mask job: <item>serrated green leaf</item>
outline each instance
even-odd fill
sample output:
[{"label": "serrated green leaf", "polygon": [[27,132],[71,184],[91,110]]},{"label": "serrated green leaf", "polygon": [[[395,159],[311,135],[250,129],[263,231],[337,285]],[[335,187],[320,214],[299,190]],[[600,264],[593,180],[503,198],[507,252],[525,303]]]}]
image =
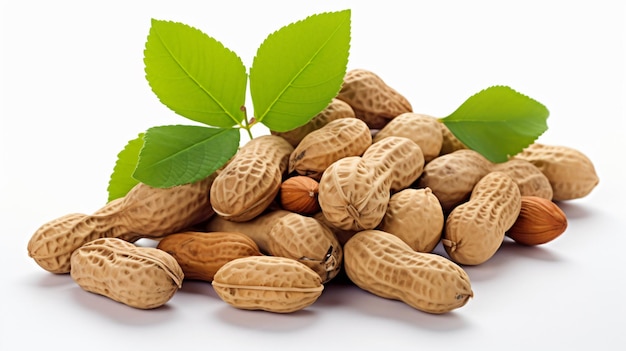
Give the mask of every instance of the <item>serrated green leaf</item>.
[{"label": "serrated green leaf", "polygon": [[244,117],[241,108],[245,102],[247,79],[246,69],[239,57],[216,40],[197,29],[181,23],[153,19],[144,53],[144,60],[146,77],[153,91],[162,103],[178,114],[192,120],[209,125],[226,128],[240,123]]},{"label": "serrated green leaf", "polygon": [[548,109],[541,103],[506,86],[492,86],[470,97],[455,111],[447,117],[440,119],[460,141],[470,148],[480,153],[493,162],[504,162],[532,143],[547,130]]},{"label": "serrated green leaf", "polygon": [[239,129],[231,128],[214,128],[198,126],[172,125],[153,127],[148,129],[144,137],[144,145],[140,153],[138,163],[133,175],[136,179],[145,184],[155,187],[163,188],[190,183],[206,178],[226,163],[238,150],[240,138]]},{"label": "serrated green leaf", "polygon": [[140,151],[144,143],[143,141],[144,133],[140,133],[137,138],[130,140],[125,146],[122,151],[118,152],[116,163],[110,177],[109,184],[107,189],[109,202],[118,198],[124,197],[133,187],[139,183],[132,175],[136,167],[139,157]]},{"label": "serrated green leaf", "polygon": [[350,44],[351,14],[350,10],[313,15],[302,20],[288,25],[269,35],[259,47],[250,70],[250,91],[256,119],[273,131],[287,131],[304,124],[328,105],[340,90],[347,67]]}]

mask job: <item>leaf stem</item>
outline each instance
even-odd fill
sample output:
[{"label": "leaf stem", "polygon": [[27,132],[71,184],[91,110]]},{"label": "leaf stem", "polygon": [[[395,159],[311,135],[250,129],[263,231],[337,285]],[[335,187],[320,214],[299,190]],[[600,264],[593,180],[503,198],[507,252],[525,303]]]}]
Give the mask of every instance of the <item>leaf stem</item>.
[{"label": "leaf stem", "polygon": [[256,123],[254,122],[250,123],[250,122],[247,117],[247,110],[245,106],[243,104],[240,108],[244,115],[243,122],[244,120],[244,125],[242,126],[247,132],[248,136],[252,141],[253,137],[253,136],[251,132],[251,127]]}]

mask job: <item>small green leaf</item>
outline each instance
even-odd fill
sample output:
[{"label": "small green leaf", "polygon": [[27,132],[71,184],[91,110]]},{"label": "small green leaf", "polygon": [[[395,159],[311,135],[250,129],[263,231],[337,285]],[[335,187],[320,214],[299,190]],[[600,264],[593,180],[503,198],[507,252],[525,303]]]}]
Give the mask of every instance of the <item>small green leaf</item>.
[{"label": "small green leaf", "polygon": [[197,126],[172,125],[153,127],[148,129],[144,137],[144,146],[140,152],[138,164],[133,176],[141,182],[154,187],[164,188],[194,182],[206,178],[222,166],[236,153],[239,146],[240,136],[239,129],[231,128],[222,129]]},{"label": "small green leaf", "polygon": [[153,91],[162,103],[178,114],[192,120],[209,125],[226,128],[240,123],[244,117],[241,108],[245,102],[247,79],[246,69],[239,57],[216,40],[194,28],[180,23],[153,19],[144,53],[144,60],[146,77]]},{"label": "small green leaf", "polygon": [[327,106],[340,90],[347,67],[350,45],[351,11],[349,10],[313,15],[302,20],[283,27],[267,37],[258,49],[250,71],[250,91],[256,119],[271,130],[278,131],[287,131],[304,124]]},{"label": "small green leaf", "polygon": [[109,202],[118,198],[124,197],[133,187],[139,183],[132,175],[136,167],[139,157],[140,151],[144,143],[143,141],[144,133],[140,133],[137,138],[129,141],[125,146],[123,150],[118,153],[117,160],[109,181],[109,185],[107,189]]},{"label": "small green leaf", "polygon": [[470,148],[480,153],[493,162],[504,162],[532,143],[548,129],[546,121],[550,113],[545,106],[531,98],[520,93],[506,86],[492,86],[470,97],[455,111],[447,117],[440,119],[460,141]]}]

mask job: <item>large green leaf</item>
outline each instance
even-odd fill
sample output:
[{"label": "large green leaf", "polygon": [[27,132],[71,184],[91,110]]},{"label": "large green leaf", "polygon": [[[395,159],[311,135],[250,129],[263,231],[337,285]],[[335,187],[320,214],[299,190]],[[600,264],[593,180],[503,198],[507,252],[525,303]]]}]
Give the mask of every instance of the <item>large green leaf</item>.
[{"label": "large green leaf", "polygon": [[246,69],[239,57],[216,40],[196,29],[181,23],[153,19],[144,53],[144,60],[146,77],[152,89],[162,103],[177,113],[192,120],[217,127],[230,127],[241,122],[244,116],[241,109],[245,102],[247,78]]},{"label": "large green leaf", "polygon": [[520,93],[506,86],[492,86],[470,97],[454,112],[441,120],[460,141],[470,148],[477,151],[493,162],[504,162],[532,143],[547,130],[547,119],[550,113],[545,106],[531,98]]},{"label": "large green leaf", "polygon": [[273,131],[285,131],[293,129],[305,123],[327,106],[340,90],[347,67],[350,44],[351,10],[322,13],[288,25],[269,35],[259,47],[250,70],[250,91],[256,119]]},{"label": "large green leaf", "polygon": [[110,177],[109,184],[107,189],[108,193],[108,201],[123,197],[136,185],[139,183],[132,175],[136,167],[139,157],[140,151],[144,143],[143,138],[145,133],[140,133],[137,138],[130,140],[125,146],[123,150],[118,153],[116,163]]},{"label": "large green leaf", "polygon": [[155,127],[148,129],[144,137],[144,145],[139,156],[139,161],[133,176],[143,183],[155,187],[164,188],[194,182],[205,178],[225,164],[238,150],[240,138],[240,130],[235,128],[212,128],[199,126],[171,125]]}]

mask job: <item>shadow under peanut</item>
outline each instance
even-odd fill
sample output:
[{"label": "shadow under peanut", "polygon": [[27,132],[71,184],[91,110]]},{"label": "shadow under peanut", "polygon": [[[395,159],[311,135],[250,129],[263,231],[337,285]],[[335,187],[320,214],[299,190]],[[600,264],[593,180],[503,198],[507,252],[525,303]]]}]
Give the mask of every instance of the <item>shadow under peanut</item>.
[{"label": "shadow under peanut", "polygon": [[35,284],[39,287],[45,288],[64,287],[75,285],[75,283],[72,279],[69,274],[56,274],[45,272],[39,277],[35,280]]},{"label": "shadow under peanut", "polygon": [[460,266],[469,274],[471,282],[478,282],[490,280],[496,280],[504,275],[509,275],[513,267],[523,264],[529,260],[534,261],[538,261],[544,264],[557,264],[563,262],[563,258],[556,251],[544,246],[539,245],[535,246],[527,246],[518,244],[506,237],[502,244],[496,253],[488,260],[482,264],[471,266]]},{"label": "shadow under peanut", "polygon": [[314,306],[321,310],[340,308],[344,310],[349,309],[347,312],[396,322],[400,322],[415,328],[437,332],[446,332],[466,328],[469,324],[460,311],[463,307],[445,314],[433,314],[418,310],[401,301],[383,298],[368,292],[345,280],[340,280],[329,284]]},{"label": "shadow under peanut", "polygon": [[308,328],[318,320],[319,314],[309,307],[295,312],[282,314],[258,310],[247,310],[239,309],[225,303],[224,306],[216,310],[216,315],[219,320],[229,325],[240,328],[250,330],[281,333],[281,332],[301,330]]},{"label": "shadow under peanut", "polygon": [[144,326],[153,325],[170,322],[174,317],[175,309],[170,305],[166,304],[157,308],[144,310],[132,307],[116,301],[104,296],[86,291],[78,286],[69,290],[73,300],[84,309],[93,312],[94,315],[102,317],[112,321],[116,323],[134,326]]},{"label": "shadow under peanut", "polygon": [[219,299],[219,298],[212,286],[211,282],[199,280],[190,280],[184,279],[181,287],[176,293],[178,295],[186,295],[184,294],[194,295],[209,296],[210,298]]},{"label": "shadow under peanut", "polygon": [[575,201],[560,201],[556,203],[560,209],[564,212],[569,222],[570,221],[574,221],[589,218],[595,215],[591,209],[583,204],[578,203]]}]

